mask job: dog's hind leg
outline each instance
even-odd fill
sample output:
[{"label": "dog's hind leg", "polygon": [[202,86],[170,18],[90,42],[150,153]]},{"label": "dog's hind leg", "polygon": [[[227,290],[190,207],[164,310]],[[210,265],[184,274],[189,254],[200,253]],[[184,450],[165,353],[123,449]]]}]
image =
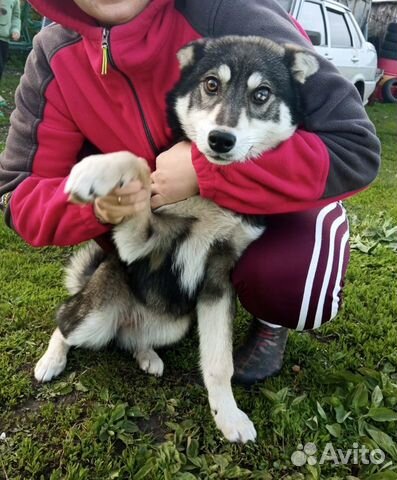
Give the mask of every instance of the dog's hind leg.
[{"label": "dog's hind leg", "polygon": [[152,312],[148,312],[145,316],[141,314],[140,318],[131,324],[122,326],[119,330],[117,338],[119,344],[124,348],[134,352],[134,356],[140,368],[147,373],[156,376],[162,376],[165,364],[153,348],[167,346],[177,342],[186,335],[189,328],[191,319],[190,316],[183,316],[179,318],[174,318],[162,316],[155,316]]},{"label": "dog's hind leg", "polygon": [[88,348],[97,349],[102,347],[109,343],[115,336],[117,331],[119,314],[116,308],[109,306],[100,311],[94,310],[79,318],[79,313],[82,314],[81,309],[76,315],[76,305],[78,302],[77,298],[82,295],[77,294],[66,302],[59,310],[57,316],[57,321],[59,326],[54,332],[49,343],[47,350],[36,365],[34,373],[36,379],[40,382],[47,382],[58,376],[65,369],[67,361],[67,354],[71,346],[79,347],[83,346]]},{"label": "dog's hind leg", "polygon": [[256,439],[256,432],[252,422],[245,413],[238,408],[231,387],[231,379],[233,372],[232,343],[232,326],[233,296],[231,292],[225,292],[222,296],[216,299],[207,299],[199,301],[197,309],[200,345],[201,366],[205,385],[208,391],[209,403],[217,426],[229,441],[245,443]]},{"label": "dog's hind leg", "polygon": [[66,341],[58,327],[54,332],[51,338],[47,349],[45,353],[37,363],[34,371],[34,375],[37,381],[42,382],[46,382],[59,375],[65,368],[67,360],[67,356],[70,346]]},{"label": "dog's hind leg", "polygon": [[158,376],[162,376],[164,367],[163,361],[153,349],[147,347],[149,340],[154,347],[164,347],[175,343],[185,336],[188,330],[190,323],[190,316],[184,316],[177,319],[159,318],[154,321],[147,321],[145,327],[141,331],[137,339],[136,346],[136,350],[134,355],[141,369],[146,372]]},{"label": "dog's hind leg", "polygon": [[152,375],[159,377],[163,375],[164,365],[163,361],[157,353],[152,349],[144,349],[137,351],[134,355],[135,359],[136,359],[141,370]]},{"label": "dog's hind leg", "polygon": [[164,366],[163,362],[159,355],[153,350],[153,339],[149,335],[144,333],[146,329],[142,324],[148,322],[141,318],[138,320],[134,320],[129,324],[127,323],[121,326],[117,334],[117,341],[120,347],[128,351],[132,351],[139,366],[142,370],[152,375],[160,377],[163,374]]}]

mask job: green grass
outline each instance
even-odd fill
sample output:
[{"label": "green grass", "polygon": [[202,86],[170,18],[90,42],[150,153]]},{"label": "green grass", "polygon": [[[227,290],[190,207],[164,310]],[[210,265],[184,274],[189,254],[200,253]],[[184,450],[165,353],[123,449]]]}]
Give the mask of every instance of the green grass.
[{"label": "green grass", "polygon": [[[250,390],[234,388],[237,402],[251,417],[258,430],[258,443],[243,446],[229,444],[222,439],[212,420],[198,369],[197,339],[195,333],[176,347],[163,352],[166,369],[163,379],[150,378],[140,372],[129,354],[110,348],[100,352],[77,350],[71,352],[66,372],[50,385],[37,385],[32,374],[33,366],[45,349],[54,324],[54,311],[66,296],[62,283],[62,267],[71,251],[51,248],[31,249],[1,223],[0,228],[0,429],[7,437],[0,441],[0,479],[89,479],[276,479],[397,479],[397,278],[396,233],[393,229],[397,224],[397,159],[395,154],[396,106],[378,104],[367,109],[377,127],[383,146],[383,165],[379,177],[371,188],[346,203],[352,220],[354,249],[346,283],[344,309],[334,322],[313,333],[291,334],[284,368],[280,376]],[[357,464],[352,456],[346,465],[335,465],[330,460],[321,465],[293,466],[291,453],[308,442],[315,442],[320,455],[327,443],[345,451],[355,443],[384,450],[386,458],[382,465]],[[0,119],[0,143],[4,141],[19,71],[13,68],[4,79],[2,93],[10,103]],[[249,318],[240,310],[235,323],[236,343],[244,334]]]}]

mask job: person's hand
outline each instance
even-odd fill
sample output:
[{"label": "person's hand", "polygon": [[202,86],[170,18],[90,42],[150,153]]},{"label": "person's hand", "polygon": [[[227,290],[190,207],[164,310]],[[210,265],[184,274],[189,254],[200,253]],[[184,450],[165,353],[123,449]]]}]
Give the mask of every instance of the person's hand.
[{"label": "person's hand", "polygon": [[151,203],[152,210],[164,205],[177,202],[198,194],[199,190],[196,172],[193,166],[191,156],[191,143],[186,141],[178,143],[158,156],[156,162],[156,169],[151,175],[152,183],[151,194],[152,192]]},{"label": "person's hand", "polygon": [[143,187],[142,183],[138,180],[133,180],[125,186],[121,188],[116,188],[106,196],[96,198],[94,202],[94,212],[96,216],[101,223],[107,223],[116,225],[122,222],[125,217],[132,216],[150,207],[149,206],[150,191],[146,188]]},{"label": "person's hand", "polygon": [[20,38],[20,33],[18,32],[13,32],[11,35],[11,39],[14,41],[18,41]]}]

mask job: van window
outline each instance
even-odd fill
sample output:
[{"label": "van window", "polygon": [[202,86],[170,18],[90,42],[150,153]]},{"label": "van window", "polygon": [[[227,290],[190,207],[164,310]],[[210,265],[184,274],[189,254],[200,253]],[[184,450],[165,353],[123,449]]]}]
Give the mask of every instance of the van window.
[{"label": "van window", "polygon": [[292,9],[292,4],[293,0],[279,0],[279,2],[278,2],[286,11],[290,13]]},{"label": "van window", "polygon": [[303,27],[306,31],[313,31],[321,33],[321,40],[320,45],[326,45],[326,35],[325,24],[322,6],[320,4],[311,2],[309,1],[305,1],[299,13],[298,20]]},{"label": "van window", "polygon": [[350,14],[347,14],[345,18],[349,26],[349,29],[353,39],[353,43],[354,47],[359,48],[361,48],[362,44],[362,40],[358,32],[358,26],[353,20]]},{"label": "van window", "polygon": [[344,14],[327,8],[329,22],[330,28],[330,33],[331,47],[352,47],[353,45],[352,39]]}]

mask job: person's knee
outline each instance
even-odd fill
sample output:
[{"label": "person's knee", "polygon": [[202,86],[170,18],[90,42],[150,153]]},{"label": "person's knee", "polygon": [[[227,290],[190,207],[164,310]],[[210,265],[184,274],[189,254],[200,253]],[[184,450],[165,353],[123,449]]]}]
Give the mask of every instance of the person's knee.
[{"label": "person's knee", "polygon": [[278,222],[274,222],[261,238],[249,246],[237,264],[232,275],[232,281],[242,306],[251,314],[269,322],[300,330],[316,328],[333,318],[340,308],[342,286],[349,258],[348,224],[343,207],[338,203],[323,208],[279,218]]},{"label": "person's knee", "polygon": [[324,268],[319,268],[312,275],[306,260],[298,257],[294,263],[286,262],[273,262],[269,264],[265,262],[255,262],[245,259],[237,265],[232,275],[232,281],[241,305],[252,315],[272,323],[299,330],[314,329],[333,319],[339,311],[342,301],[342,291],[344,278],[348,262],[348,246],[346,250],[340,252],[341,257],[340,261],[334,263],[333,267],[327,269],[325,261]]},{"label": "person's knee", "polygon": [[286,265],[275,261],[269,262],[263,262],[253,261],[248,257],[243,257],[241,262],[239,262],[232,274],[232,281],[241,305],[251,314],[256,317],[267,321],[273,323],[294,328],[293,325],[299,315],[299,310],[302,296],[300,290],[292,287],[298,283],[297,273],[295,269],[291,269]]},{"label": "person's knee", "polygon": [[297,272],[292,270],[285,272],[278,271],[276,276],[268,276],[258,269],[252,268],[244,271],[245,275],[237,269],[233,272],[232,280],[241,305],[254,316],[275,324],[284,326],[291,329],[304,330],[317,328],[334,318],[338,312],[341,305],[342,283],[330,283],[326,286],[313,285],[310,291],[302,287],[302,280]]}]

